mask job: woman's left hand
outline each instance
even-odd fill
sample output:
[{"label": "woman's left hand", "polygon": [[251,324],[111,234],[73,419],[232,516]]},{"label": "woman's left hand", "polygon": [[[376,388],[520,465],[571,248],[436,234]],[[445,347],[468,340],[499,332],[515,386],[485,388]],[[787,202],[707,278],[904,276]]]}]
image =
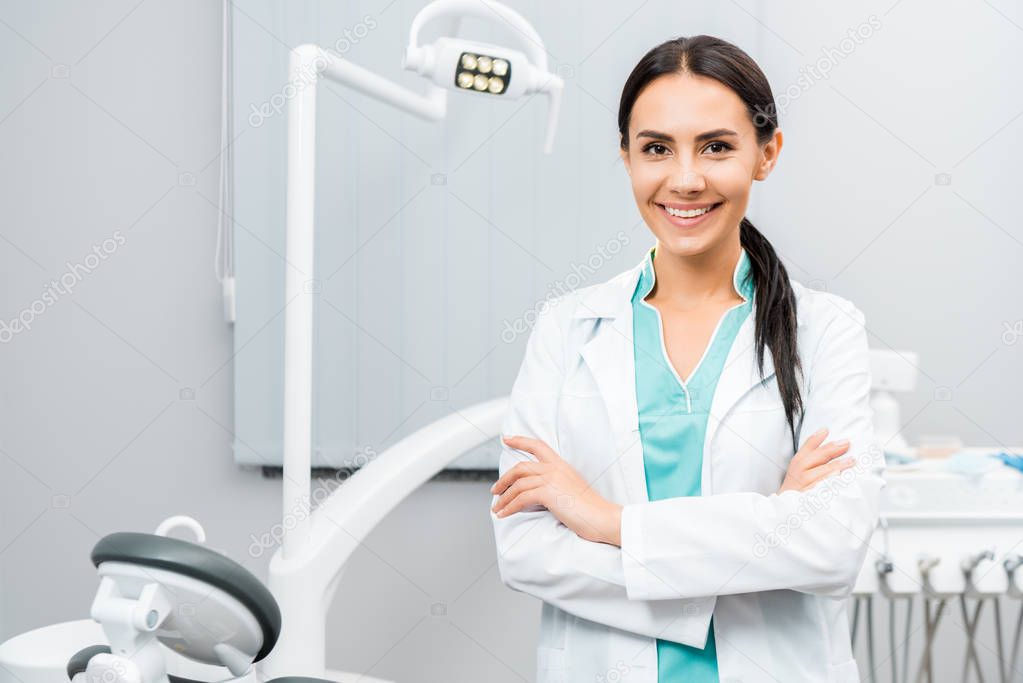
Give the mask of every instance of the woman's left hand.
[{"label": "woman's left hand", "polygon": [[558,519],[583,539],[620,546],[621,506],[602,498],[574,469],[543,441],[523,436],[502,437],[504,442],[512,448],[530,453],[536,457],[537,461],[522,461],[511,468],[491,487],[491,492],[500,496],[492,509],[500,517],[505,517],[531,505],[543,505]]}]

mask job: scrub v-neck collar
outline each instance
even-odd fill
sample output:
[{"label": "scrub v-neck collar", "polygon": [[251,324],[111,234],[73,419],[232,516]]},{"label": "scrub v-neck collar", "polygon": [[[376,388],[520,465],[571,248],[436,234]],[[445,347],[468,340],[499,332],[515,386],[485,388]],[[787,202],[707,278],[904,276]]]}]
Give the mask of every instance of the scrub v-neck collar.
[{"label": "scrub v-neck collar", "polygon": [[[733,271],[732,281],[734,290],[746,303],[753,299],[755,289],[752,280],[749,257],[745,249],[740,246],[740,254]],[[637,297],[642,301],[653,288],[656,280],[656,276],[653,261],[655,254],[656,244],[646,252],[643,265],[632,300],[635,304]]]}]

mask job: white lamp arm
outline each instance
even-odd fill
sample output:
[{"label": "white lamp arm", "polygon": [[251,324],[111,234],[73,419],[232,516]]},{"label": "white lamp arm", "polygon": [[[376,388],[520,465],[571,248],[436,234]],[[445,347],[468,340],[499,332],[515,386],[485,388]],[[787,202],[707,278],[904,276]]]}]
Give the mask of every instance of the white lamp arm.
[{"label": "white lamp arm", "polygon": [[355,472],[313,512],[314,537],[324,553],[332,556],[328,564],[338,570],[347,560],[350,552],[338,553],[328,552],[324,546],[340,547],[351,543],[351,550],[364,540],[378,523],[411,494],[461,455],[499,435],[501,422],[507,412],[508,398],[503,397],[455,411],[407,436]]},{"label": "white lamp arm", "polygon": [[283,627],[275,649],[260,666],[265,679],[287,675],[324,676],[326,649],[326,615],[348,559],[379,522],[416,489],[462,454],[498,436],[508,407],[508,396],[456,411],[406,437],[361,468],[328,497],[312,514],[310,541],[290,558],[281,549],[275,553],[269,567],[269,586],[281,608]]},{"label": "white lamp arm", "polygon": [[422,27],[431,21],[443,17],[455,17],[460,18],[470,16],[491,20],[497,17],[509,25],[517,34],[519,41],[535,66],[542,71],[547,71],[547,54],[544,48],[542,39],[530,23],[516,11],[502,4],[488,0],[436,0],[421,10],[414,19],[410,28],[409,49],[414,50],[419,47],[419,33]]}]

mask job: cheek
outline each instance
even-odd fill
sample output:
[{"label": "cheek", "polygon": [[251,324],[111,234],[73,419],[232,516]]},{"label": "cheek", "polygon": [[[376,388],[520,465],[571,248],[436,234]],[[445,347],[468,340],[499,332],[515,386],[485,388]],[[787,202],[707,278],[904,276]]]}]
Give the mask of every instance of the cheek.
[{"label": "cheek", "polygon": [[632,184],[632,190],[637,197],[648,197],[661,186],[664,179],[664,169],[655,164],[650,164],[644,163],[640,160],[632,160],[631,169],[629,173],[629,179]]},{"label": "cheek", "polygon": [[708,184],[712,186],[717,193],[733,201],[738,203],[749,194],[752,178],[752,171],[743,160],[735,159],[721,161],[708,168],[705,175]]},{"label": "cheek", "polygon": [[645,164],[634,164],[630,175],[634,195],[640,204],[648,203],[656,194],[657,190],[663,183],[662,172]]}]

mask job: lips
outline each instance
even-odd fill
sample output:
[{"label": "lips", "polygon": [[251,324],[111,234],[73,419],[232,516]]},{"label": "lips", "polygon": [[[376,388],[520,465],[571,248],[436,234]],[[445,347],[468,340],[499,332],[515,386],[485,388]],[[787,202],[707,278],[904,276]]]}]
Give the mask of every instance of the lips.
[{"label": "lips", "polygon": [[714,214],[719,207],[724,203],[722,201],[712,205],[711,209],[697,216],[690,218],[686,218],[675,216],[669,213],[663,204],[657,204],[659,210],[668,222],[677,227],[686,229],[694,227],[705,221]]},{"label": "lips", "polygon": [[689,203],[665,202],[658,205],[668,208],[687,211],[698,209],[702,209],[715,206],[722,202]]},{"label": "lips", "polygon": [[712,211],[724,202],[718,202],[716,203],[688,204],[671,203],[667,204],[657,203],[658,206],[664,209],[670,208],[674,210],[690,211],[710,207]]}]

